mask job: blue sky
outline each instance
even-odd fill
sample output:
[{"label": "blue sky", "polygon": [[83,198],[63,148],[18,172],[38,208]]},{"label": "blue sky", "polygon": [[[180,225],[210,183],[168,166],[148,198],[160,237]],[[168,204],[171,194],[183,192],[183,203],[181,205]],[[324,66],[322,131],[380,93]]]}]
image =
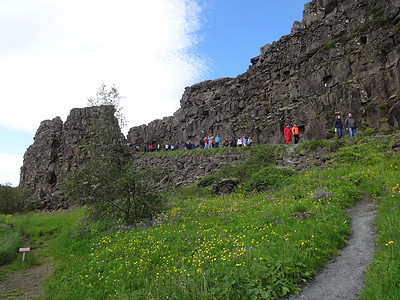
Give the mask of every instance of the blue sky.
[{"label": "blue sky", "polygon": [[0,184],[9,182],[16,186],[19,180],[19,172],[24,152],[33,142],[33,137],[41,121],[59,116],[65,120],[71,108],[87,106],[87,97],[94,96],[102,80],[108,85],[115,84],[126,98],[122,104],[129,123],[124,132],[133,126],[144,124],[156,119],[171,115],[179,108],[179,101],[185,87],[206,80],[224,77],[234,77],[247,71],[251,58],[259,55],[259,48],[289,33],[294,21],[301,21],[304,4],[310,1],[298,0],[272,1],[262,0],[152,0],[142,1],[120,0],[72,0],[64,1],[42,0],[3,0],[0,4],[0,65],[0,81],[3,87],[3,99],[0,114]]}]

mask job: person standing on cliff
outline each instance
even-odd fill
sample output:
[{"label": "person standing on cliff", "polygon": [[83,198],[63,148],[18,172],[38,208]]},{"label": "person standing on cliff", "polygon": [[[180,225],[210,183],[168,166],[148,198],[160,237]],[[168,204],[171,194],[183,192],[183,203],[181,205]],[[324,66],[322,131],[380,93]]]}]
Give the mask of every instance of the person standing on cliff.
[{"label": "person standing on cliff", "polygon": [[215,145],[214,143],[215,148],[218,148],[219,146],[220,141],[220,137],[218,133],[215,138]]},{"label": "person standing on cliff", "polygon": [[292,139],[292,133],[291,129],[289,125],[287,125],[284,129],[284,133],[286,144],[286,145],[290,145],[289,144]]},{"label": "person standing on cliff", "polygon": [[345,121],[345,127],[349,132],[350,138],[353,138],[355,134],[355,130],[357,129],[357,126],[355,118],[352,115],[352,113],[349,113],[348,116]]},{"label": "person standing on cliff", "polygon": [[205,140],[204,139],[200,139],[199,146],[200,144],[200,149],[204,149],[205,147]]},{"label": "person standing on cliff", "polygon": [[341,139],[343,135],[343,125],[341,120],[341,116],[339,115],[337,115],[335,120],[334,125],[336,131],[338,135],[338,139]]},{"label": "person standing on cliff", "polygon": [[212,149],[213,145],[213,141],[214,137],[213,136],[209,136],[208,139],[208,149]]},{"label": "person standing on cliff", "polygon": [[291,130],[292,130],[292,133],[294,137],[294,143],[297,144],[299,140],[299,127],[298,129],[297,124],[294,124]]}]

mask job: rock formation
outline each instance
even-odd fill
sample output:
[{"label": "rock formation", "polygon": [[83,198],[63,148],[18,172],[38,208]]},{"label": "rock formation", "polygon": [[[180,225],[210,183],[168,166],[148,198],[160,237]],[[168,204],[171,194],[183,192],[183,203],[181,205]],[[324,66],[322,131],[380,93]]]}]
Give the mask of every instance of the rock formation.
[{"label": "rock formation", "polygon": [[43,209],[41,208],[55,209],[67,206],[60,201],[61,192],[58,189],[58,184],[62,182],[68,172],[79,167],[84,163],[84,159],[88,154],[84,147],[91,141],[92,135],[106,127],[112,135],[105,143],[121,145],[126,143],[118,125],[118,121],[114,116],[114,108],[109,106],[102,106],[98,107],[78,108],[72,109],[65,123],[58,117],[51,120],[42,121],[34,137],[34,142],[27,150],[25,154],[20,176],[20,186],[31,190],[33,193],[29,201],[29,207]]},{"label": "rock formation", "polygon": [[[257,144],[281,143],[284,125],[295,122],[299,125],[301,140],[321,139],[333,135],[332,128],[335,114],[345,115],[351,111],[362,129],[369,127],[384,130],[400,126],[400,0],[314,0],[304,6],[303,21],[294,23],[290,34],[271,44],[261,47],[259,56],[251,59],[252,64],[247,72],[235,78],[224,78],[202,82],[186,88],[180,101],[181,107],[172,116],[130,129],[127,139],[129,143],[142,146],[150,144],[172,144],[181,146],[186,142],[198,143],[206,135],[219,135],[223,138],[237,137],[247,135]],[[58,188],[69,171],[82,167],[86,158],[89,154],[85,145],[93,142],[93,135],[106,127],[111,133],[103,143],[119,146],[127,142],[121,134],[114,111],[106,106],[72,110],[65,123],[59,118],[43,121],[37,131],[33,145],[26,151],[19,185],[33,191],[30,207],[55,209],[67,205],[60,201],[61,193]],[[163,155],[134,155],[133,166],[139,170],[151,166],[161,171],[160,186],[186,185],[207,174],[214,172],[227,163],[232,164],[243,161],[246,157],[229,153],[222,158],[199,154],[195,156]],[[103,115],[110,115],[104,123]]]},{"label": "rock formation", "polygon": [[400,84],[399,62],[400,56],[400,2],[396,0],[314,0],[304,6],[303,21],[294,23],[290,34],[271,44],[260,48],[260,55],[250,60],[252,64],[247,72],[235,78],[224,78],[200,83],[186,88],[180,102],[181,106],[172,116],[140,126],[131,128],[128,134],[128,141],[134,144],[167,143],[182,144],[190,141],[196,143],[207,134],[214,135],[218,133],[224,138],[248,135],[257,143],[281,143],[283,127],[288,123],[298,123],[302,140],[319,139],[331,136],[335,113],[345,116],[352,111],[360,126],[384,130],[400,124],[400,106],[399,102]]},{"label": "rock formation", "polygon": [[153,173],[159,178],[157,182],[157,189],[161,189],[168,190],[176,187],[187,186],[197,181],[206,175],[214,173],[225,165],[234,165],[242,163],[252,155],[248,152],[244,151],[235,151],[236,149],[230,148],[222,154],[206,150],[196,151],[198,150],[187,150],[182,153],[177,151],[165,153],[148,153],[144,154],[134,153],[133,158],[132,167],[137,170],[144,170],[147,175]]}]

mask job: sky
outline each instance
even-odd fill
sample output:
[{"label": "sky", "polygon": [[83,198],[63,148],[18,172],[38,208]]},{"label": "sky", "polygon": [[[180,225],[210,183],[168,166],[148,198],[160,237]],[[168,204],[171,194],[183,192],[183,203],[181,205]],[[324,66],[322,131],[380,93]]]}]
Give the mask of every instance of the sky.
[{"label": "sky", "polygon": [[171,115],[177,110],[185,87],[207,80],[225,77],[235,77],[247,71],[252,57],[258,56],[260,47],[278,40],[281,36],[289,34],[294,21],[301,21],[306,0],[268,1],[264,0],[76,0],[0,0],[0,82],[2,89],[0,117],[0,184],[18,185],[20,169],[26,149],[32,144],[35,133],[42,121],[60,116],[64,122],[72,108],[88,106],[88,97],[94,97],[102,81],[109,87],[114,84],[125,98],[120,102],[128,124],[122,131],[126,134],[129,128]]}]

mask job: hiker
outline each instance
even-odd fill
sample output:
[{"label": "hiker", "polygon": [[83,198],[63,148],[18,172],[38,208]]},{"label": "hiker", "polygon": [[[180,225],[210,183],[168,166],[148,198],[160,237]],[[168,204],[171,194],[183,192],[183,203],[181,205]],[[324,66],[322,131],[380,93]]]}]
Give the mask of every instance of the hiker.
[{"label": "hiker", "polygon": [[245,135],[244,135],[242,139],[242,143],[244,147],[245,146],[246,148],[247,144],[247,139]]},{"label": "hiker", "polygon": [[287,125],[284,129],[284,135],[285,137],[286,145],[290,145],[289,144],[292,139],[291,137],[292,133],[291,129],[289,125]]},{"label": "hiker", "polygon": [[339,115],[337,115],[334,123],[335,131],[337,132],[338,138],[339,139],[341,139],[343,135],[343,125],[341,120],[341,116]]},{"label": "hiker", "polygon": [[200,149],[204,149],[205,147],[205,140],[204,139],[200,139],[199,146],[200,144]]},{"label": "hiker", "polygon": [[349,113],[348,116],[345,121],[345,124],[344,124],[347,131],[349,131],[350,138],[353,138],[355,134],[355,130],[357,129],[357,126],[355,118],[352,115],[352,113]]},{"label": "hiker", "polygon": [[214,140],[214,147],[217,148],[219,147],[220,137],[218,133]]},{"label": "hiker", "polygon": [[292,128],[292,133],[294,137],[294,143],[297,144],[299,140],[299,130],[297,126],[297,124],[294,124]]},{"label": "hiker", "polygon": [[234,137],[230,137],[232,138],[229,140],[229,146],[232,147],[236,147],[236,141]]},{"label": "hiker", "polygon": [[214,137],[210,137],[209,135],[208,140],[208,149],[212,149],[213,145]]},{"label": "hiker", "polygon": [[237,146],[240,147],[242,147],[242,139],[240,138],[238,138],[237,142]]}]

